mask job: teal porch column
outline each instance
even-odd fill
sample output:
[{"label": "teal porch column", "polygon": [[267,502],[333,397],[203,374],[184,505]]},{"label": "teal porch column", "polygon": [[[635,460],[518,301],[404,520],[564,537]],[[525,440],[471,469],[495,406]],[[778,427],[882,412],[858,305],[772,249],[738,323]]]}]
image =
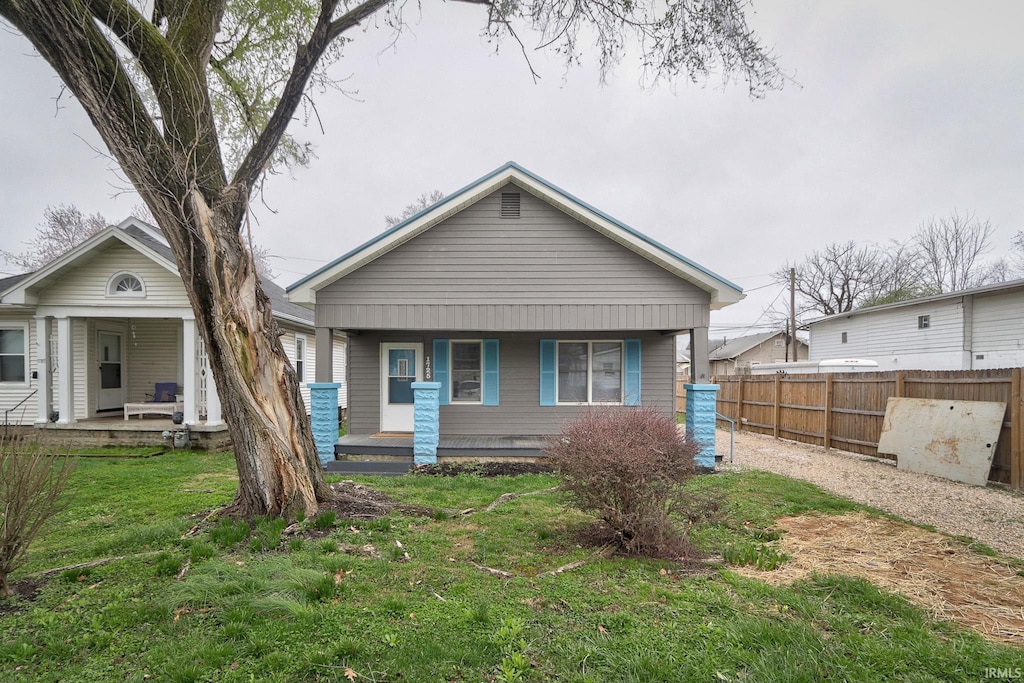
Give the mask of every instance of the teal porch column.
[{"label": "teal porch column", "polygon": [[413,382],[411,386],[414,394],[414,429],[413,444],[414,464],[418,465],[433,464],[437,462],[437,448],[439,440],[439,402],[441,382]]},{"label": "teal porch column", "polygon": [[325,465],[335,458],[334,447],[338,439],[338,393],[341,385],[337,383],[312,383],[308,384],[310,391],[310,407],[313,438],[321,464]]},{"label": "teal porch column", "polygon": [[701,451],[695,456],[695,463],[699,466],[714,468],[716,451],[715,446],[716,426],[717,392],[721,386],[714,384],[685,384],[686,396],[686,424],[687,432],[702,445]]}]

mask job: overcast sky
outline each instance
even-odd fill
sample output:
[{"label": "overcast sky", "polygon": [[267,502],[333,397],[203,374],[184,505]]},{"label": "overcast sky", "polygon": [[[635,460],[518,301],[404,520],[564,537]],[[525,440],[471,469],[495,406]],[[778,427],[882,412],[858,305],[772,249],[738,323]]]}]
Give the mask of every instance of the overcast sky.
[{"label": "overcast sky", "polygon": [[[351,94],[330,93],[318,98],[320,126],[292,126],[297,136],[314,141],[318,156],[310,167],[269,179],[263,199],[273,212],[257,201],[254,238],[271,252],[278,282],[286,286],[384,230],[384,215],[395,214],[426,190],[451,192],[511,160],[747,290],[747,300],[712,314],[712,336],[739,336],[764,324],[763,312],[782,291],[768,276],[773,270],[833,241],[906,239],[930,216],[972,211],[996,227],[994,255],[1006,250],[1013,234],[1024,227],[1024,4],[1018,0],[996,2],[755,0],[751,23],[796,81],[760,100],[750,100],[743,85],[640,89],[636,70],[627,61],[602,88],[592,61],[566,73],[554,55],[530,54],[542,80],[535,85],[517,47],[507,42],[498,54],[479,34],[485,15],[478,7],[428,0],[393,49],[387,48],[389,32],[372,26],[357,34],[334,71]],[[47,205],[69,203],[118,223],[138,201],[120,177],[78,104],[66,95],[57,103],[61,83],[23,38],[8,30],[0,30],[0,146],[5,162],[0,173],[0,243],[11,251],[31,237]]]}]

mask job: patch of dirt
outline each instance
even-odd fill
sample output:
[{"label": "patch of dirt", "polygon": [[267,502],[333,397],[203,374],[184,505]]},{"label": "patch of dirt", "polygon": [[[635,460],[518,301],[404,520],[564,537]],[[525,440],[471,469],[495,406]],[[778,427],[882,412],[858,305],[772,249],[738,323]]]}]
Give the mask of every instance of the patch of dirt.
[{"label": "patch of dirt", "polygon": [[[722,463],[723,470],[761,469],[794,479],[808,481],[824,489],[859,503],[878,508],[918,524],[927,525],[952,535],[968,536],[1003,553],[1024,559],[1024,495],[994,486],[980,487],[898,469],[890,462],[837,450],[826,451],[821,447],[774,439],[770,436],[738,430],[735,434],[735,457],[733,463]],[[727,448],[731,438],[728,432],[719,430],[717,437],[718,448]]]},{"label": "patch of dirt", "polygon": [[18,612],[28,608],[29,604],[34,601],[37,596],[46,582],[44,579],[33,579],[29,578],[19,582],[14,582],[8,585],[13,593],[11,596],[0,599],[0,615]]},{"label": "patch of dirt", "polygon": [[415,474],[422,475],[450,477],[462,474],[470,474],[483,477],[512,476],[531,474],[552,473],[553,469],[550,464],[539,462],[484,462],[480,463],[441,463],[417,466],[411,471]]},{"label": "patch of dirt", "polygon": [[1024,578],[1015,570],[948,537],[897,521],[857,513],[835,516],[797,516],[777,519],[776,528],[785,532],[780,541],[780,549],[792,559],[777,569],[767,572],[748,567],[734,568],[738,573],[776,585],[790,584],[813,573],[844,575],[863,578],[881,588],[896,592],[922,607],[935,618],[953,621],[974,629],[990,640],[1024,646]]}]

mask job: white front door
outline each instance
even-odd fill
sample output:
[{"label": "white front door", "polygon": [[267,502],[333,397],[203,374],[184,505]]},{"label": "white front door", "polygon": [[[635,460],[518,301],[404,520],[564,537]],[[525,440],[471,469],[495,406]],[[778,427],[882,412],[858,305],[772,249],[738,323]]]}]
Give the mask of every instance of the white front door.
[{"label": "white front door", "polygon": [[98,370],[97,411],[117,409],[122,409],[125,401],[124,394],[123,359],[123,335],[119,332],[107,330],[97,330],[97,352]]},{"label": "white front door", "polygon": [[423,345],[419,343],[381,343],[381,410],[380,431],[385,432],[413,432],[414,400],[411,384],[423,379]]}]

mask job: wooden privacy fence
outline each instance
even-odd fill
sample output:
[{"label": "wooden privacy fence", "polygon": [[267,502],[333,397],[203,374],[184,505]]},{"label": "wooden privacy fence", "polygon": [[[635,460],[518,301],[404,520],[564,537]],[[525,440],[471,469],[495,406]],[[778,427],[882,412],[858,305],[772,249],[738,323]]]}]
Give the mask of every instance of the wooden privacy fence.
[{"label": "wooden privacy fence", "polygon": [[[892,457],[878,454],[877,448],[888,397],[1005,402],[1007,407],[989,479],[1020,489],[1024,488],[1024,405],[1022,401],[1022,368],[1007,369],[968,371],[895,371],[871,373],[808,374],[748,376],[737,375],[717,377],[712,380],[721,386],[717,403],[717,412],[737,422],[737,428],[791,440],[885,458]],[[682,381],[677,381],[677,409],[685,411],[685,394]]]}]

